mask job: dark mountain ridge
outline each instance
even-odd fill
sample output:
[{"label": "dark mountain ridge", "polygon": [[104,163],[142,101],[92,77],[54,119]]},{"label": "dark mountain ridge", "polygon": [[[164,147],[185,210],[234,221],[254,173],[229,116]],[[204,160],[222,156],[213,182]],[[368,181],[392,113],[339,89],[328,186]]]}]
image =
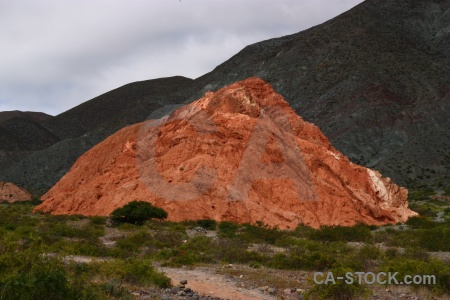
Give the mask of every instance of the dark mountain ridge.
[{"label": "dark mountain ridge", "polygon": [[30,119],[36,121],[42,121],[47,119],[52,118],[52,116],[42,112],[34,112],[24,111],[26,112],[16,110],[14,111],[1,111],[0,114],[0,123],[1,123],[9,119],[17,117],[26,119]]},{"label": "dark mountain ridge", "polygon": [[[414,189],[427,186],[442,187],[450,183],[450,1],[417,0],[413,1],[368,0],[331,20],[302,32],[249,45],[209,73],[194,80],[181,77],[164,78],[129,84],[88,101],[56,117],[40,122],[43,127],[61,140],[50,147],[33,153],[0,172],[0,180],[8,180],[36,192],[44,192],[64,175],[79,155],[123,126],[144,120],[151,114],[157,116],[168,112],[179,104],[190,102],[201,97],[208,90],[214,91],[231,83],[253,76],[260,77],[272,85],[302,117],[320,127],[334,146],[353,161],[378,170],[398,183]],[[33,174],[33,179],[23,175],[25,171]]]}]

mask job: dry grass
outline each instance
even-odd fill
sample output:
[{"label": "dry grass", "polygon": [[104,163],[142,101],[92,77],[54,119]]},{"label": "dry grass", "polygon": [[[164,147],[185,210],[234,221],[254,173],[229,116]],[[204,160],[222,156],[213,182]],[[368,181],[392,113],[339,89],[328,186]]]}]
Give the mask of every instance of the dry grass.
[{"label": "dry grass", "polygon": [[287,288],[297,288],[306,289],[308,285],[307,277],[313,276],[311,272],[299,271],[292,271],[276,270],[263,267],[256,269],[242,265],[233,265],[233,268],[221,267],[216,269],[217,274],[225,275],[237,280],[242,281],[246,286],[254,288],[267,286],[277,288],[279,291]]}]

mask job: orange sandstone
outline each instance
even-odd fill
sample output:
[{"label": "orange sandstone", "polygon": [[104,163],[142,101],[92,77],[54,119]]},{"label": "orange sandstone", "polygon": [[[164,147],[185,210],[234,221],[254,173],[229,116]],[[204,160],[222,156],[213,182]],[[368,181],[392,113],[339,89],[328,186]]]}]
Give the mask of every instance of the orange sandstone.
[{"label": "orange sandstone", "polygon": [[226,87],[214,93],[209,92],[202,98],[175,111],[170,116],[133,125],[119,131],[80,157],[67,174],[43,197],[44,202],[35,210],[61,214],[106,215],[133,200],[143,200],[165,209],[169,214],[169,219],[175,221],[205,219],[243,223],[254,223],[260,221],[268,225],[290,230],[301,224],[317,227],[324,225],[341,225],[348,226],[360,223],[379,225],[404,221],[417,214],[408,209],[407,190],[396,185],[376,171],[352,163],[342,154],[332,147],[328,140],[316,126],[303,120],[291,109],[286,101],[261,79],[250,78]]}]

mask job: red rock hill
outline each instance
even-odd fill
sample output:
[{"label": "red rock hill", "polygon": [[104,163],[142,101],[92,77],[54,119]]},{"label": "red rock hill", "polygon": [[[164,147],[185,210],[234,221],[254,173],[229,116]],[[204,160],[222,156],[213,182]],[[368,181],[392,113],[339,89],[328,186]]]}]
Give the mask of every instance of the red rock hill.
[{"label": "red rock hill", "polygon": [[32,200],[32,196],[29,192],[22,188],[18,187],[15,185],[11,183],[0,182],[0,202],[5,201],[12,203],[12,202],[25,201]]},{"label": "red rock hill", "polygon": [[403,221],[416,214],[407,208],[407,190],[396,185],[375,171],[354,164],[332,147],[328,140],[315,125],[306,122],[291,109],[286,101],[261,79],[251,78],[231,85],[214,93],[209,92],[202,98],[177,110],[168,117],[137,124],[122,129],[80,157],[68,173],[42,198],[44,202],[35,210],[61,214],[106,215],[133,200],[145,200],[168,211],[170,221],[205,219],[223,220],[243,223],[261,221],[268,225],[291,229],[302,223],[315,227],[322,225],[352,225],[359,222],[378,225]]}]

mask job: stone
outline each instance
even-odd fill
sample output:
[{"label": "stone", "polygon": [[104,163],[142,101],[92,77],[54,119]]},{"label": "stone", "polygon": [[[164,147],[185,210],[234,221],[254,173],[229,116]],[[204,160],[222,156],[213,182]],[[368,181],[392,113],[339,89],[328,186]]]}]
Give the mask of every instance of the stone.
[{"label": "stone", "polygon": [[123,128],[81,156],[66,175],[41,198],[45,201],[33,210],[58,214],[108,215],[115,209],[137,199],[142,199],[166,210],[170,221],[209,219],[254,224],[258,221],[283,229],[295,229],[300,223],[317,228],[322,225],[336,225],[349,226],[361,223],[375,225],[402,222],[418,214],[408,209],[407,190],[394,184],[390,179],[382,177],[379,172],[351,163],[349,159],[335,149],[316,126],[303,120],[271,86],[259,78],[250,78],[221,89],[214,93],[209,92],[202,98],[177,110],[167,117],[157,120],[151,120]]},{"label": "stone", "polygon": [[192,229],[200,233],[206,233],[207,231],[207,230],[201,227],[195,227]]},{"label": "stone", "polygon": [[184,279],[185,280],[181,280],[179,283],[183,285],[185,285],[189,282],[188,281]]}]

